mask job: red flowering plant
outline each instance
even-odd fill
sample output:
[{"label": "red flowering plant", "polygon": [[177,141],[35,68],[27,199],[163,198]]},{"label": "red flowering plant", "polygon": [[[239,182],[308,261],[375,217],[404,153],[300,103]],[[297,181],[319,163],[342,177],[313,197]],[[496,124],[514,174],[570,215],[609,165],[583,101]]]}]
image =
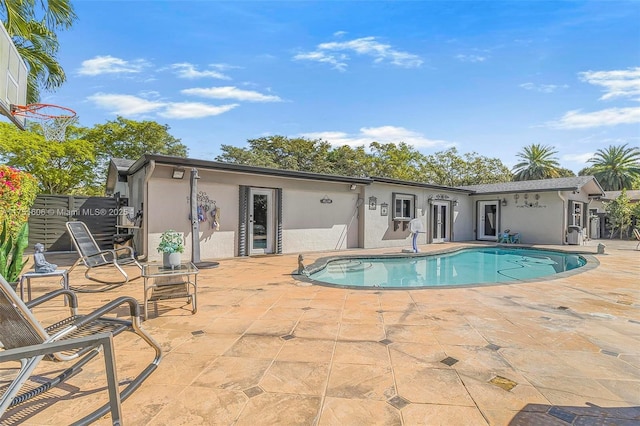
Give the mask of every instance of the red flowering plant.
[{"label": "red flowering plant", "polygon": [[38,184],[36,179],[30,174],[6,165],[0,165],[0,224],[7,223],[7,230],[9,235],[16,235],[22,226],[28,219],[29,211],[35,200],[38,189]]}]

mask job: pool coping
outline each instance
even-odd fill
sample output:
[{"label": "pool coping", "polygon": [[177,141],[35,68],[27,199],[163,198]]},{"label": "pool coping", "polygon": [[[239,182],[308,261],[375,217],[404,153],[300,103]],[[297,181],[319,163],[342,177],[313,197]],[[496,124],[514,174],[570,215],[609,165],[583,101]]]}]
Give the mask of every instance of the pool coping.
[{"label": "pool coping", "polygon": [[327,266],[329,262],[343,259],[400,258],[426,257],[437,255],[448,254],[479,247],[475,245],[467,245],[455,247],[449,247],[426,252],[413,253],[409,252],[378,254],[347,254],[322,257],[317,259],[311,264],[305,267],[305,274],[299,274],[297,270],[292,272],[293,278],[304,283],[326,287],[375,291],[386,290],[417,290],[474,288],[507,285],[514,285],[547,281],[565,278],[593,270],[600,265],[599,260],[590,252],[575,250],[566,250],[528,245],[495,244],[483,246],[485,248],[523,249],[579,255],[585,259],[585,265],[571,270],[535,278],[492,283],[477,283],[454,285],[445,285],[402,287],[358,286],[334,284],[315,280],[308,276],[319,271]]}]

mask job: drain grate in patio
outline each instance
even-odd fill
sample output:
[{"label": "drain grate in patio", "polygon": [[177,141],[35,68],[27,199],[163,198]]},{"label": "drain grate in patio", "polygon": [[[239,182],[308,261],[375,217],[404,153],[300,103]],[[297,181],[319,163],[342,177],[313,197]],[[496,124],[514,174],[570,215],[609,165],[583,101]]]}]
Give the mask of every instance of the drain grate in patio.
[{"label": "drain grate in patio", "polygon": [[395,408],[399,410],[410,404],[410,402],[398,395],[397,395],[386,401]]},{"label": "drain grate in patio", "polygon": [[198,336],[203,335],[206,333],[202,330],[197,330],[190,333],[194,336]]},{"label": "drain grate in patio", "polygon": [[249,398],[251,398],[261,394],[264,392],[259,386],[254,386],[256,387],[249,388],[243,391]]},{"label": "drain grate in patio", "polygon": [[388,345],[394,342],[390,341],[392,340],[386,339],[382,339],[384,340],[380,340],[379,343],[382,343],[384,345]]},{"label": "drain grate in patio", "polygon": [[452,366],[458,362],[459,362],[458,360],[452,357],[447,357],[439,362],[449,366]]},{"label": "drain grate in patio", "polygon": [[602,348],[600,352],[603,354],[615,357],[618,357],[619,355],[620,354],[616,352],[603,349]]},{"label": "drain grate in patio", "polygon": [[286,341],[290,340],[295,338],[295,336],[289,334],[287,335],[281,336],[280,338]]},{"label": "drain grate in patio", "polygon": [[507,378],[500,376],[496,376],[488,382],[503,389],[507,391],[508,391],[512,390],[516,385],[517,387],[517,382],[511,380]]},{"label": "drain grate in patio", "polygon": [[502,347],[494,344],[489,344],[484,347],[490,350],[496,351],[500,349]]}]

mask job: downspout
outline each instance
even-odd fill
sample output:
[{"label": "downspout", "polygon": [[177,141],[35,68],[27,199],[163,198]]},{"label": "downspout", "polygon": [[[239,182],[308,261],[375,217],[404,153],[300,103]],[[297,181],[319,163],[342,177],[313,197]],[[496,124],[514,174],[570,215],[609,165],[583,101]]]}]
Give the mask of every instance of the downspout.
[{"label": "downspout", "polygon": [[142,241],[143,249],[143,253],[142,260],[148,260],[148,254],[149,216],[149,181],[154,171],[156,165],[155,160],[150,160],[145,176],[144,181],[144,205],[143,218],[143,224],[142,228],[143,230]]},{"label": "downspout", "polygon": [[560,235],[562,236],[561,239],[563,245],[567,244],[566,243],[566,231],[568,228],[567,218],[568,212],[568,208],[566,204],[567,202],[566,198],[564,197],[563,196],[561,191],[558,191],[558,195],[559,197],[562,201],[562,220],[561,231]]}]

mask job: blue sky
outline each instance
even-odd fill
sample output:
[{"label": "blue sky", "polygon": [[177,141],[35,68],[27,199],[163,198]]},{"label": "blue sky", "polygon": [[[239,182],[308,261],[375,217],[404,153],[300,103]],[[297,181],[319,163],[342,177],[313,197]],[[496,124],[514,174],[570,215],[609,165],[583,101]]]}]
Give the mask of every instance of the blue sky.
[{"label": "blue sky", "polygon": [[484,156],[497,157],[510,167],[517,161],[516,153],[531,142],[554,146],[562,165],[577,172],[597,149],[624,143],[640,146],[640,2],[462,1],[386,1],[260,2],[176,1],[73,1],[79,19],[73,28],[60,34],[60,59],[69,79],[56,93],[43,95],[43,101],[75,108],[83,125],[90,126],[121,116],[137,120],[154,120],[171,127],[170,133],[187,145],[192,158],[214,159],[222,144],[246,146],[246,140],[269,135],[319,137],[333,144],[367,145],[370,141],[410,143],[426,155],[455,145],[461,153],[474,151]]}]

